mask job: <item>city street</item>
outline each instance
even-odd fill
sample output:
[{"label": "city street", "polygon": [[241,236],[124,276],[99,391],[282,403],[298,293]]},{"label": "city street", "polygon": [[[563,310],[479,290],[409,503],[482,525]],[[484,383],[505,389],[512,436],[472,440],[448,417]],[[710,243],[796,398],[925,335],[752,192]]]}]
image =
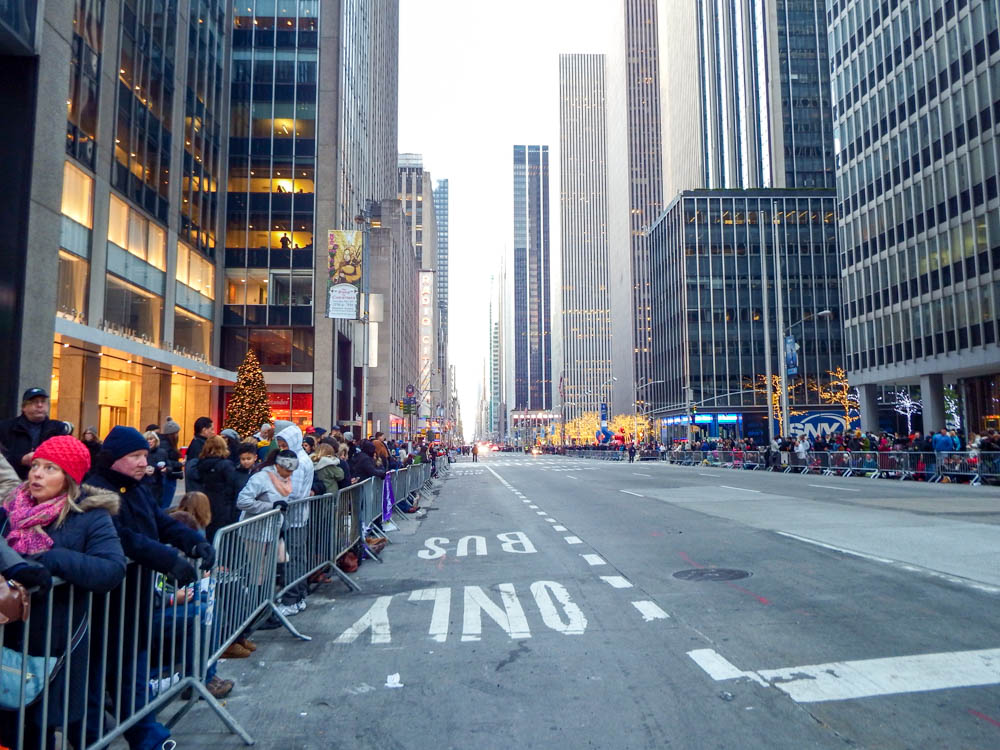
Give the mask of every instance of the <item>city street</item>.
[{"label": "city street", "polygon": [[[994,748],[1000,745],[1000,571],[998,567],[1000,492],[995,489],[807,476],[502,453],[454,464],[423,520],[401,519],[381,564],[366,562],[356,574],[362,594],[331,584],[314,593],[294,624],[314,640],[299,642],[283,631],[260,632],[253,658],[221,662],[219,674],[238,683],[224,705],[264,748],[483,748],[519,747],[611,748]],[[180,748],[234,748],[242,745],[201,705],[174,730]]]}]

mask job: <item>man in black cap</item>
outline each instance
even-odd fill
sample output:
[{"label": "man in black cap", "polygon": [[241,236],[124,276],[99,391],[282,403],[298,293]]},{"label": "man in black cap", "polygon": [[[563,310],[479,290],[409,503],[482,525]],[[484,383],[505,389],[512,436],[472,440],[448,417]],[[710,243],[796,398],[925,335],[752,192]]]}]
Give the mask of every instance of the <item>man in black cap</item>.
[{"label": "man in black cap", "polygon": [[0,447],[4,456],[17,473],[21,480],[26,480],[32,462],[34,451],[40,443],[51,437],[68,434],[67,423],[49,419],[49,396],[44,389],[36,387],[28,389],[22,396],[22,413],[17,417],[0,422]]}]

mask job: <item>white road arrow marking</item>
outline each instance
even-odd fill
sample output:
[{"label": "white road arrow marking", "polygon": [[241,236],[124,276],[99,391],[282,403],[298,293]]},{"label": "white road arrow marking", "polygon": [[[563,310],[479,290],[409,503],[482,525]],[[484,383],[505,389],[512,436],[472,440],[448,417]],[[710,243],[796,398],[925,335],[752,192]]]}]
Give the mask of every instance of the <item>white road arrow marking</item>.
[{"label": "white road arrow marking", "polygon": [[854,699],[867,697],[1000,684],[1000,649],[949,652],[810,665],[752,672],[739,669],[712,649],[702,649],[687,653],[715,681],[745,677],[780,689],[797,702],[804,703]]}]

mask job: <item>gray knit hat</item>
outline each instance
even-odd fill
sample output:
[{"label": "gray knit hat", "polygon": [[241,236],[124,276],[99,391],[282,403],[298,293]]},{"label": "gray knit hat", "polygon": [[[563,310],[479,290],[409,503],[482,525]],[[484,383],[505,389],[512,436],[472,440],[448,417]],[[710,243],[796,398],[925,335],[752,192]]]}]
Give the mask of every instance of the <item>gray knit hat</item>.
[{"label": "gray knit hat", "polygon": [[166,435],[175,434],[180,432],[180,425],[169,416],[167,416],[160,434]]}]

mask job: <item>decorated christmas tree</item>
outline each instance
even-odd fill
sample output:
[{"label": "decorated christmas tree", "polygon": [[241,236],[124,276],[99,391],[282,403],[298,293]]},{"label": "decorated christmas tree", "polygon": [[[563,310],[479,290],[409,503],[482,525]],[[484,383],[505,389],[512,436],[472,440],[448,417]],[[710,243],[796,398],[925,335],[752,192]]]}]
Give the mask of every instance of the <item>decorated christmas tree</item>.
[{"label": "decorated christmas tree", "polygon": [[267,389],[259,362],[252,349],[248,349],[247,355],[237,372],[238,378],[228,405],[225,427],[235,430],[243,439],[256,432],[264,422],[270,421],[270,409]]}]

